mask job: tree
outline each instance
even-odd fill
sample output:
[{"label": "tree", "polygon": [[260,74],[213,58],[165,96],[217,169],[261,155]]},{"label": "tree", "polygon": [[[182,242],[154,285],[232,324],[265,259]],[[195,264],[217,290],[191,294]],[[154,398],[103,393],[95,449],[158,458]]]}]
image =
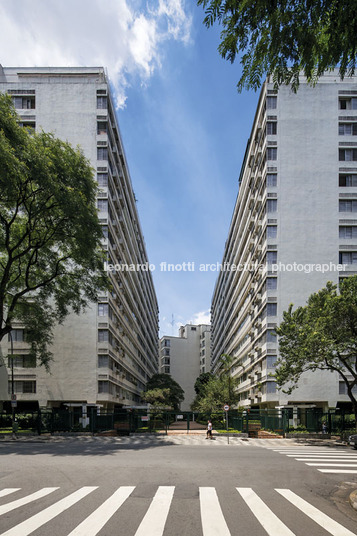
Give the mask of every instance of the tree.
[{"label": "tree", "polygon": [[170,389],[165,388],[161,389],[159,388],[155,388],[147,391],[142,396],[143,400],[150,404],[156,408],[163,408],[167,406],[167,401],[170,396]]},{"label": "tree", "polygon": [[275,376],[277,385],[281,387],[288,383],[287,388],[283,392],[291,393],[295,389],[302,374],[306,371],[327,370],[336,371],[344,382],[357,419],[357,397],[356,393],[357,379],[357,276],[352,276],[345,279],[341,284],[339,294],[336,286],[330,282],[321,290],[311,295],[305,307],[299,307],[293,311],[293,304],[283,315],[283,320],[276,330],[279,337],[279,346],[280,356],[277,361]]},{"label": "tree", "polygon": [[213,378],[213,374],[210,372],[204,372],[206,373],[201,373],[198,377],[195,382],[194,387],[197,397],[200,397],[204,389],[204,386]]},{"label": "tree", "polygon": [[93,170],[81,151],[47,133],[22,128],[18,123],[19,119],[8,96],[0,94],[0,341],[12,330],[14,321],[23,323],[32,354],[47,368],[52,355],[48,348],[52,338],[52,329],[56,322],[61,322],[71,310],[80,313],[90,301],[95,301],[99,290],[108,288],[108,281],[104,271],[104,258],[100,243],[102,235],[96,208],[96,183],[93,178]]},{"label": "tree", "polygon": [[170,407],[175,411],[179,410],[180,403],[184,400],[184,392],[180,385],[168,374],[160,373],[153,375],[148,381],[146,385],[146,391],[143,397],[145,401],[148,393],[150,397],[150,391],[155,390],[158,395],[158,390],[161,390],[164,397],[163,401],[163,405]]},{"label": "tree", "polygon": [[200,392],[193,402],[192,407],[195,410],[205,412],[221,411],[223,407],[226,403],[232,407],[238,404],[238,396],[236,392],[237,380],[232,374],[235,367],[237,366],[236,359],[226,354],[223,354],[220,359],[217,368],[217,376],[211,375],[211,376],[206,383],[202,385]]},{"label": "tree", "polygon": [[283,84],[292,85],[293,90],[297,90],[299,83],[299,76],[302,71],[310,84],[314,84],[325,71],[338,66],[341,78],[353,74],[356,66],[357,40],[356,24],[357,4],[355,0],[270,0],[197,0],[197,5],[202,5],[205,10],[204,24],[209,28],[217,21],[222,25],[221,40],[218,50],[222,57],[233,63],[239,55],[242,68],[242,74],[237,86],[239,91],[252,88],[257,91],[267,74],[271,74],[277,87]]}]

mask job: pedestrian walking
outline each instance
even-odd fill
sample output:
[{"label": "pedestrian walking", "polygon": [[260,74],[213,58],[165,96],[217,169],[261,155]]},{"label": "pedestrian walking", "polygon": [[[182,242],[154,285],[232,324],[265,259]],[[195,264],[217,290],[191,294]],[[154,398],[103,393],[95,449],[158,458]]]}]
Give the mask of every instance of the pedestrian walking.
[{"label": "pedestrian walking", "polygon": [[212,439],[212,424],[211,420],[208,420],[207,429],[206,439]]}]

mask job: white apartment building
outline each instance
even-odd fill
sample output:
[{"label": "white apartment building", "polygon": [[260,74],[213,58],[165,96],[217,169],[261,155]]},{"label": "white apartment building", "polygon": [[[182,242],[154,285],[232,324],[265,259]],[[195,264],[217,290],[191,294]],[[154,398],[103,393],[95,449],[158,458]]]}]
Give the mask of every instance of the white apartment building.
[{"label": "white apartment building", "polygon": [[163,336],[160,340],[160,372],[170,374],[175,381],[181,386],[185,393],[185,398],[181,405],[181,411],[189,411],[192,403],[196,395],[194,388],[195,381],[200,374],[206,372],[210,372],[211,352],[211,326],[202,324],[198,325],[188,324],[179,328],[179,337]]},{"label": "white apartment building", "polygon": [[[22,327],[17,325],[12,334],[14,357],[14,384],[19,408],[54,407],[71,407],[73,411],[85,414],[88,406],[109,409],[141,405],[141,393],[149,377],[158,372],[158,306],[150,270],[109,272],[113,288],[112,293],[102,293],[97,304],[90,306],[83,315],[70,315],[64,324],[56,327],[54,343],[51,349],[54,355],[50,374],[30,361]],[[104,68],[4,68],[0,67],[0,91],[11,95],[23,125],[52,132],[56,136],[82,148],[93,168],[98,185],[98,211],[103,230],[103,246],[107,253],[108,263],[115,265],[146,264],[148,260],[131,181],[108,80]],[[8,355],[11,350],[10,340],[2,342],[2,355]],[[11,375],[8,367],[9,393],[11,393]],[[0,375],[6,370],[1,366]]]},{"label": "white apartment building", "polygon": [[338,284],[340,278],[357,273],[357,77],[340,80],[336,71],[324,75],[313,89],[303,79],[296,95],[286,86],[276,91],[268,79],[262,88],[239,179],[239,190],[231,222],[220,273],[216,282],[212,304],[212,370],[223,352],[238,358],[233,374],[239,379],[240,406],[270,408],[289,406],[329,408],[348,406],[348,399],[344,385],[334,373],[317,371],[303,375],[298,388],[289,396],[277,390],[272,374],[278,354],[278,344],[273,330],[281,322],[283,313],[292,302],[294,306],[305,305],[310,294],[323,288],[328,280]]}]

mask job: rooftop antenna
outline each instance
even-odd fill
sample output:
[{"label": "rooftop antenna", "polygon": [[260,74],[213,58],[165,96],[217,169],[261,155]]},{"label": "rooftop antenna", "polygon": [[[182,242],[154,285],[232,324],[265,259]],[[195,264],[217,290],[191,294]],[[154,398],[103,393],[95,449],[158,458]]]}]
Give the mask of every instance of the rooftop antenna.
[{"label": "rooftop antenna", "polygon": [[170,323],[171,323],[172,329],[172,336],[174,336],[174,316],[172,313],[172,319]]}]

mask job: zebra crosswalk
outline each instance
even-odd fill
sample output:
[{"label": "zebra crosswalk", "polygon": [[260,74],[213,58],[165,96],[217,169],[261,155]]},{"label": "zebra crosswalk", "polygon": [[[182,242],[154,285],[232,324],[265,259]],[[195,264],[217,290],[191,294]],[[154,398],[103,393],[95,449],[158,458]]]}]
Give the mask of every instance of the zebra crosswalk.
[{"label": "zebra crosswalk", "polygon": [[309,446],[295,447],[286,447],[278,448],[275,446],[267,449],[284,455],[289,458],[293,458],[297,461],[304,462],[308,466],[316,468],[320,473],[341,474],[357,474],[357,452],[343,449],[324,447],[315,447]]},{"label": "zebra crosswalk", "polygon": [[[202,536],[230,536],[244,533],[240,528],[240,517],[252,517],[248,521],[251,534],[260,534],[262,529],[270,536],[294,536],[301,533],[302,524],[307,523],[306,530],[314,534],[314,527],[319,526],[318,534],[328,533],[334,536],[357,536],[345,526],[346,520],[341,524],[291,489],[273,489],[262,497],[255,489],[246,487],[237,487],[231,490],[233,513],[227,520],[216,489],[212,487],[198,487],[198,497],[200,514],[199,525]],[[60,526],[60,535],[65,534],[61,530],[61,515],[77,505],[88,496],[95,497],[93,504],[97,506],[65,536],[105,536],[112,531],[105,532],[106,525],[118,513],[119,509],[129,508],[129,503],[137,489],[140,496],[140,486],[121,486],[108,496],[103,497],[98,486],[85,486],[75,490],[58,500],[55,499],[60,487],[45,487],[22,497],[22,488],[7,488],[0,490],[1,502],[8,500],[10,495],[16,498],[0,505],[0,515],[4,516],[9,527],[1,536],[29,536],[45,525],[46,533],[58,534],[57,530]],[[159,486],[154,491],[150,504],[141,519],[137,519],[135,533],[127,530],[118,533],[127,536],[164,536],[172,504],[175,500],[175,486]],[[32,503],[35,513],[16,525],[16,519],[8,515],[27,504],[26,513]],[[295,511],[291,517],[287,516],[282,520],[277,513],[292,507]],[[41,501],[46,500],[46,506],[41,510]],[[284,505],[277,507],[276,502],[282,501]],[[54,501],[48,506],[49,497]],[[78,512],[74,518],[78,520]]]}]

